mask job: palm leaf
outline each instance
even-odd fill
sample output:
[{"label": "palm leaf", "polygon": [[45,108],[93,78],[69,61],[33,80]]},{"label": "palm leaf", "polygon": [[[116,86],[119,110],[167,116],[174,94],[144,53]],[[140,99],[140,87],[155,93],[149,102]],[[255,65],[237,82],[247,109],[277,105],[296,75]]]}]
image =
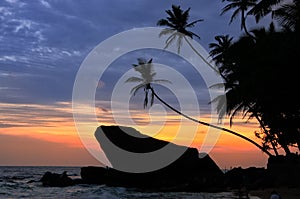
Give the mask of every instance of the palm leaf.
[{"label": "palm leaf", "polygon": [[160,79],[156,79],[154,80],[153,81],[153,82],[158,83],[168,83],[172,84],[172,82],[168,80]]},{"label": "palm leaf", "polygon": [[128,78],[125,82],[127,83],[128,82],[143,82],[143,79],[138,77],[132,77]]},{"label": "palm leaf", "polygon": [[186,25],[186,27],[194,27],[196,23],[204,21],[203,19],[198,19],[200,20],[196,20]]},{"label": "palm leaf", "polygon": [[160,32],[159,37],[166,35],[168,35],[175,32],[175,30],[174,29],[166,28],[164,29]]},{"label": "palm leaf", "polygon": [[140,84],[136,86],[131,89],[130,93],[134,96],[135,96],[135,95],[138,91],[139,90],[144,87],[145,87],[145,84]]}]

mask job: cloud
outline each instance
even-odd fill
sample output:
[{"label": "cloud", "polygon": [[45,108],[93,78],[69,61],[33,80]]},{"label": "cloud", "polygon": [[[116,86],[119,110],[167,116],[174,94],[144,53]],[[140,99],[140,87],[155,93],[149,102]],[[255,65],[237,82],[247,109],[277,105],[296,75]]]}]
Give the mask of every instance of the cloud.
[{"label": "cloud", "polygon": [[22,7],[26,5],[26,3],[22,2],[19,0],[5,0],[6,2],[13,5],[17,5],[18,7]]},{"label": "cloud", "polygon": [[17,60],[16,56],[11,56],[5,55],[1,57],[0,56],[0,61],[5,61],[3,62],[8,61],[16,62]]},{"label": "cloud", "polygon": [[14,4],[19,2],[19,0],[4,0],[9,3]]},{"label": "cloud", "polygon": [[13,14],[10,10],[11,9],[9,9],[6,7],[0,7],[0,12],[1,16],[0,14],[0,20],[3,20],[6,19],[4,18]]},{"label": "cloud", "polygon": [[45,0],[40,0],[40,3],[47,8],[51,8],[51,5],[49,4],[50,3]]},{"label": "cloud", "polygon": [[2,114],[0,117],[0,123],[2,128],[21,127],[19,126],[26,127],[53,127],[62,125],[64,123],[73,123],[73,118],[70,106],[70,103],[66,105],[59,103],[54,104],[50,105],[28,104],[16,104],[0,103],[0,109]]}]

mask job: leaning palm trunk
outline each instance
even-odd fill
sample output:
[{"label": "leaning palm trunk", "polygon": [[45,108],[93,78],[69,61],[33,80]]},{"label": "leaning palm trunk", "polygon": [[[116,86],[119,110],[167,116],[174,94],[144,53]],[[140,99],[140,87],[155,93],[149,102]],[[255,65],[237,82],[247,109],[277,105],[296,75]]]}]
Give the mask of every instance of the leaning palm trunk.
[{"label": "leaning palm trunk", "polygon": [[263,147],[254,141],[238,133],[228,129],[211,124],[198,120],[187,115],[179,111],[171,106],[166,102],[158,96],[152,87],[149,88],[154,96],[162,103],[173,111],[186,118],[194,122],[207,126],[224,131],[230,133],[239,137],[253,144],[270,157],[270,156],[274,156],[272,154]]},{"label": "leaning palm trunk", "polygon": [[[248,106],[249,108],[253,113],[255,117],[259,123],[261,127],[266,135],[269,135],[268,131],[265,126],[261,119],[259,117],[256,111],[255,111],[249,106]],[[276,156],[280,155],[279,154],[277,150],[273,140],[269,141],[271,142],[272,148]]]},{"label": "leaning palm trunk", "polygon": [[191,48],[204,62],[206,64],[214,71],[224,79],[225,82],[227,80],[225,76],[217,69],[210,63],[206,60],[207,59],[203,57],[195,48],[188,39],[184,36],[185,41],[186,41]]},{"label": "leaning palm trunk", "polygon": [[216,68],[211,65],[212,64],[208,62],[195,48],[186,37],[185,35],[184,37],[185,41],[186,41],[193,51],[202,59],[205,63],[206,64],[213,70],[218,74],[221,75],[225,80],[225,76],[224,78],[223,76]]}]

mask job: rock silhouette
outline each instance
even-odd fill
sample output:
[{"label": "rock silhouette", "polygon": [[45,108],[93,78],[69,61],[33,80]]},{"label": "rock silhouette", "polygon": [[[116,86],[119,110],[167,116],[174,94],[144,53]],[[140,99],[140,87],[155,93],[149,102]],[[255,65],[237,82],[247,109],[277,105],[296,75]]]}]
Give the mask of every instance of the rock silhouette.
[{"label": "rock silhouette", "polygon": [[56,187],[62,187],[71,186],[75,184],[75,182],[69,177],[68,176],[66,172],[64,172],[61,174],[54,173],[47,171],[42,177],[40,180],[42,182],[43,186]]},{"label": "rock silhouette", "polygon": [[[129,127],[109,126],[101,126],[96,129],[95,135],[102,149],[114,168],[94,167],[85,167],[81,168],[81,176],[84,183],[106,184],[112,186],[134,187],[151,190],[168,191],[219,191],[224,189],[224,174],[213,160],[206,154],[203,158],[199,158],[198,149],[176,145],[171,143],[153,138],[140,133],[134,129]],[[117,168],[123,164],[131,165],[126,160],[121,158],[117,151],[111,149],[111,143],[125,150],[136,153],[145,153],[155,151],[169,144],[175,151],[184,149],[185,151],[179,158],[166,167],[154,171],[142,173],[134,173],[121,171],[114,169],[115,165]]]}]

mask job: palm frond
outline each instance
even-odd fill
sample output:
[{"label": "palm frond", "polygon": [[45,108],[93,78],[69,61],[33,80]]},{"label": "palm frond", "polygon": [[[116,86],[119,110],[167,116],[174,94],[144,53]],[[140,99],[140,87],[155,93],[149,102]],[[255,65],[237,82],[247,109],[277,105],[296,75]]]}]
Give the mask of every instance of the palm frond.
[{"label": "palm frond", "polygon": [[193,36],[198,37],[196,38],[201,39],[200,36],[190,31],[189,30],[189,34],[191,34]]},{"label": "palm frond", "polygon": [[165,19],[160,19],[157,23],[158,26],[167,26],[173,28],[175,28],[175,25],[174,25],[167,20]]},{"label": "palm frond", "polygon": [[194,27],[196,23],[204,21],[203,19],[200,19],[196,20],[186,25],[186,27]]},{"label": "palm frond", "polygon": [[145,84],[140,84],[136,86],[131,89],[130,94],[132,94],[134,97],[135,95],[141,88],[145,87]]},{"label": "palm frond", "polygon": [[178,50],[177,53],[180,54],[181,47],[182,43],[182,37],[181,34],[177,40],[177,46]]},{"label": "palm frond", "polygon": [[164,48],[165,49],[169,48],[169,47],[173,42],[176,38],[177,34],[176,32],[174,33],[169,37],[168,38],[166,41],[166,44]]},{"label": "palm frond", "polygon": [[[189,13],[191,8],[189,8],[185,11],[184,11],[181,18],[182,18],[182,21],[186,22],[187,24],[187,22],[189,19]],[[188,25],[186,25],[186,26],[187,26]]]},{"label": "palm frond", "polygon": [[217,83],[215,84],[214,84],[210,86],[209,87],[209,88],[216,89],[223,89],[224,87],[224,83]]},{"label": "palm frond", "polygon": [[160,32],[159,37],[166,35],[172,34],[177,31],[173,30],[175,29],[166,28],[164,29]]},{"label": "palm frond", "polygon": [[138,77],[132,77],[128,78],[125,82],[127,83],[128,82],[143,82],[143,79]]},{"label": "palm frond", "polygon": [[168,80],[160,79],[156,79],[152,81],[155,83],[168,83],[172,84],[172,82]]}]

